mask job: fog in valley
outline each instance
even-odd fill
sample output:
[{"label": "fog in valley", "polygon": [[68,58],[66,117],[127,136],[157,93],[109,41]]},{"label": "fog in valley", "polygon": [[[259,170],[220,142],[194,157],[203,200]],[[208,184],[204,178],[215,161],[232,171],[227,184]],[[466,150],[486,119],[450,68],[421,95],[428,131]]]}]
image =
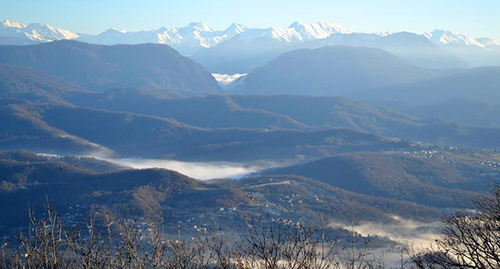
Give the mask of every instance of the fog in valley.
[{"label": "fog in valley", "polygon": [[105,159],[108,161],[136,169],[159,168],[172,170],[196,179],[206,180],[220,178],[233,178],[237,179],[258,171],[264,168],[257,166],[240,163],[222,162],[185,162],[172,160],[150,159],[118,158],[120,159]]},{"label": "fog in valley", "polygon": [[[28,0],[5,4],[0,11],[0,236],[0,268],[197,268],[310,269],[377,268],[500,268],[500,32],[499,1],[440,1],[427,1],[394,7],[394,1],[359,1],[349,8],[350,2],[307,2],[300,1],[249,3],[213,1],[207,5],[190,1],[169,1],[124,5],[119,1],[90,1],[82,8],[78,0],[57,7]],[[118,7],[121,13],[119,17],[109,13]],[[58,21],[62,13],[68,18]]]},{"label": "fog in valley", "polygon": [[343,224],[334,222],[330,225],[334,227],[340,227],[345,229],[354,231],[364,236],[372,236],[376,235],[382,237],[387,237],[396,242],[403,244],[411,244],[415,247],[427,247],[433,244],[438,233],[439,222],[427,223],[405,219],[397,216],[393,216],[394,220],[394,223],[384,223],[365,221],[355,225]]}]

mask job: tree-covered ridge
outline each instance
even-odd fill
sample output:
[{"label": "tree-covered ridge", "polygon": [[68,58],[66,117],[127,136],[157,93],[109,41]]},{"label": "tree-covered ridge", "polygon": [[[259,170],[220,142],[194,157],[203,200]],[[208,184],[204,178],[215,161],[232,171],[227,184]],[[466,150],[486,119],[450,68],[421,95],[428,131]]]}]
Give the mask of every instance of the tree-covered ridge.
[{"label": "tree-covered ridge", "polygon": [[0,63],[37,69],[66,80],[79,86],[92,91],[101,91],[118,87],[135,87],[146,86],[156,88],[173,89],[196,93],[218,93],[220,90],[214,78],[197,63],[181,55],[173,49],[165,45],[155,44],[125,45],[105,46],[64,40],[28,46],[0,46]]}]

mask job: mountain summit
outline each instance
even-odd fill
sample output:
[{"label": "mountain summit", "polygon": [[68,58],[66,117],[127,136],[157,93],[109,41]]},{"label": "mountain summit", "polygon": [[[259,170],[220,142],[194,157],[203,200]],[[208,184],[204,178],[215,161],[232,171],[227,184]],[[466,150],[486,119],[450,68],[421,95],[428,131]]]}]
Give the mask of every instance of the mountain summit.
[{"label": "mountain summit", "polygon": [[464,35],[455,33],[451,31],[441,30],[435,30],[430,33],[425,33],[424,36],[434,43],[438,45],[459,46],[463,46],[472,47],[474,46],[482,48],[486,47],[486,45],[476,39],[468,37]]},{"label": "mountain summit", "polygon": [[294,29],[300,36],[307,37],[304,39],[321,39],[326,38],[333,34],[348,34],[349,32],[341,25],[337,23],[331,23],[321,22],[309,24],[305,24],[297,22],[293,22],[288,28]]},{"label": "mountain summit", "polygon": [[413,66],[401,59],[380,49],[358,47],[360,48],[337,46],[332,46],[315,49],[301,49],[283,54],[265,65],[257,68],[250,72],[243,80],[243,87],[246,93],[262,95],[287,94],[333,96],[337,95],[352,96],[363,92],[363,94],[373,92],[378,88],[396,84],[404,84],[433,78],[433,73]]},{"label": "mountain summit", "polygon": [[33,42],[48,42],[56,40],[67,39],[74,39],[78,37],[78,35],[70,31],[57,28],[47,24],[33,23],[27,25],[17,22],[12,22],[8,20],[4,20],[0,25],[0,36],[9,37],[18,41],[15,43],[23,44]]}]

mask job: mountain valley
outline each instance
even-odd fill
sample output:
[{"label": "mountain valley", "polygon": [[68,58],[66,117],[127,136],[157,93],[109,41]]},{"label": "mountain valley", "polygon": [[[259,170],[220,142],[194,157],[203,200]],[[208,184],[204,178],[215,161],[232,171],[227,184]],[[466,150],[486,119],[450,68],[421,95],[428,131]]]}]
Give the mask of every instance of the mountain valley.
[{"label": "mountain valley", "polygon": [[434,235],[437,231],[433,229],[444,215],[458,211],[472,212],[471,198],[491,192],[500,176],[500,79],[499,42],[493,39],[471,38],[448,31],[437,30],[430,33],[355,33],[336,23],[294,23],[286,28],[250,28],[236,23],[220,32],[203,23],[192,23],[184,27],[132,32],[114,29],[93,35],[76,33],[41,24],[24,24],[4,21],[0,28],[0,204],[0,235],[7,240],[27,226],[26,211],[44,212],[44,203],[53,203],[63,222],[73,228],[85,228],[87,215],[122,223],[136,223],[141,231],[149,231],[160,215],[165,221],[166,234],[183,240],[213,231],[218,235],[234,235],[249,227],[252,220],[302,227],[323,227],[340,235],[341,240],[359,235],[377,248],[394,250],[409,243],[392,236],[363,233],[354,229],[371,223],[388,227],[392,225]]}]

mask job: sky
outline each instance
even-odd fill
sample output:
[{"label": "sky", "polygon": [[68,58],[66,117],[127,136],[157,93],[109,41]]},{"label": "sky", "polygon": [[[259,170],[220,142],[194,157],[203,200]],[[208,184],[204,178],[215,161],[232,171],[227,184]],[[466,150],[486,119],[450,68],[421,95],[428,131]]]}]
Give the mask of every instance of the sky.
[{"label": "sky", "polygon": [[435,29],[449,30],[472,37],[489,37],[500,39],[500,0],[355,0],[347,1],[323,0],[162,0],[0,0],[0,19],[28,23],[34,22],[45,23],[77,33],[96,34],[113,27],[130,31],[149,30],[157,29],[163,26],[170,28],[184,26],[192,22],[204,22],[216,30],[224,29],[234,22],[257,28],[276,27],[286,27],[295,21],[306,23],[322,21],[339,23],[351,32],[389,32],[408,31],[418,33],[429,32]]}]

